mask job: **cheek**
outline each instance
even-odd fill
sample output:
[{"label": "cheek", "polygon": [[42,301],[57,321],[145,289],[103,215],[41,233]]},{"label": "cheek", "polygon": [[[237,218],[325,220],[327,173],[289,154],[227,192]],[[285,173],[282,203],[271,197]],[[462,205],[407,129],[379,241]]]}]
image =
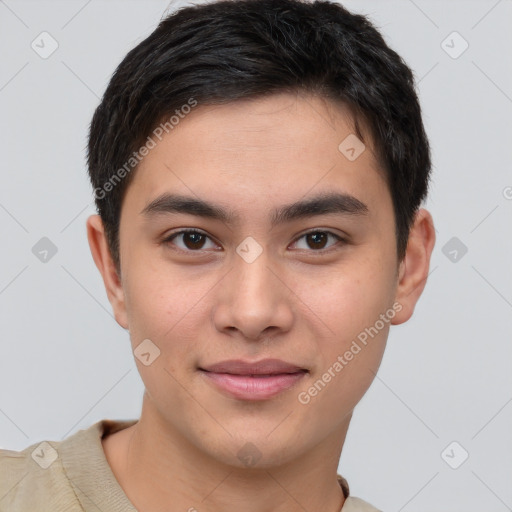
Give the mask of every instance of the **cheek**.
[{"label": "cheek", "polygon": [[391,269],[381,261],[367,258],[356,264],[348,264],[317,282],[323,284],[316,286],[311,285],[302,290],[302,296],[306,297],[307,304],[318,316],[323,321],[327,337],[338,341],[342,344],[347,342],[357,336],[361,331],[375,323],[381,313],[385,312],[392,304],[394,293],[394,289]]},{"label": "cheek", "polygon": [[213,286],[212,278],[198,276],[185,279],[178,271],[171,272],[170,268],[163,266],[157,268],[147,265],[132,269],[129,279],[125,287],[125,297],[130,324],[130,334],[133,350],[145,339],[149,339],[156,344],[161,353],[158,362],[171,370],[178,360],[188,368],[196,346],[201,341],[201,332],[204,328],[208,302],[204,300],[204,296]]},{"label": "cheek", "polygon": [[321,296],[316,297],[318,307],[324,321],[334,333],[319,342],[319,350],[321,357],[303,398],[316,412],[312,417],[333,418],[333,424],[344,419],[343,412],[348,413],[354,408],[371,384],[382,360],[391,321],[395,314],[393,307],[393,276],[391,261],[381,261],[377,258],[369,258],[358,265],[350,265],[350,272],[340,273],[338,279],[332,281]]},{"label": "cheek", "polygon": [[370,304],[366,298],[360,307],[346,308],[346,317],[340,317],[335,326],[337,335],[330,340],[324,339],[318,348],[321,354],[310,380],[299,401],[311,409],[312,414],[307,417],[313,422],[317,421],[313,418],[321,418],[325,424],[329,424],[334,428],[343,422],[347,414],[351,412],[366,392],[374,379],[380,365],[386,344],[390,323],[390,314],[387,321],[382,319],[381,314],[385,315],[389,308],[381,307],[377,302]]},{"label": "cheek", "polygon": [[342,423],[346,415],[354,409],[370,386],[374,379],[381,361],[385,346],[386,333],[382,331],[365,345],[357,341],[346,346],[332,354],[327,365],[322,370],[312,381],[310,386],[301,397],[310,400],[311,418],[322,418],[326,424],[330,424],[333,428]]},{"label": "cheek", "polygon": [[[183,407],[186,400],[186,395],[180,385],[178,375],[189,370],[196,362],[193,358],[199,337],[196,326],[200,326],[199,316],[202,314],[200,304],[194,307],[202,294],[184,294],[182,283],[169,274],[148,272],[145,268],[131,272],[126,297],[130,313],[130,337],[136,365],[147,392],[157,404],[165,404],[162,414],[167,410],[176,410]],[[151,352],[150,364],[137,354]],[[143,340],[151,340],[150,344]]]},{"label": "cheek", "polygon": [[184,321],[188,320],[187,311],[190,307],[189,300],[184,296],[181,285],[173,280],[171,276],[165,277],[165,272],[155,272],[149,266],[138,266],[130,269],[129,278],[124,286],[126,306],[129,320],[131,344],[136,356],[138,346],[145,340],[151,340],[160,352],[158,357],[150,368],[136,361],[143,380],[151,375],[148,371],[153,365],[169,367],[169,361],[175,361],[178,356],[183,344],[177,335]]},{"label": "cheek", "polygon": [[177,304],[172,295],[172,289],[169,289],[163,284],[161,279],[156,279],[156,275],[149,272],[142,272],[142,268],[138,273],[136,269],[130,273],[130,278],[125,287],[125,298],[127,310],[130,320],[130,332],[135,342],[139,337],[159,339],[164,331],[165,324],[169,328],[171,309],[169,304]]}]

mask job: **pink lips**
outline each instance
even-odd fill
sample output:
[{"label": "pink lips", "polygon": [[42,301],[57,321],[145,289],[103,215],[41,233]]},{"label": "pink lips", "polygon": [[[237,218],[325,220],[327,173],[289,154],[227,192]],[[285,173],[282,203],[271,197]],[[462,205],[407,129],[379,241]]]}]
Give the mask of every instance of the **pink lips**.
[{"label": "pink lips", "polygon": [[235,398],[246,400],[261,400],[268,399],[295,385],[308,372],[304,368],[275,359],[266,359],[258,362],[250,363],[239,360],[233,360],[225,361],[200,369],[203,375],[220,390]]}]

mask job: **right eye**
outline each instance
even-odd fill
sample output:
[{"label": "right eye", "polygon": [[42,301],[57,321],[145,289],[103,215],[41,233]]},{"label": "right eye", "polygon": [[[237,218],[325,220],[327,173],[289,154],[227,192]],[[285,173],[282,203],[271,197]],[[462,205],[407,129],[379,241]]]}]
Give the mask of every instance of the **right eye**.
[{"label": "right eye", "polygon": [[[205,233],[196,229],[186,229],[172,233],[163,240],[161,243],[170,244],[185,252],[199,252],[203,250],[208,250],[204,248],[206,239],[212,241]],[[178,243],[174,243],[174,239],[181,241],[181,245]],[[212,242],[213,248],[217,247]]]}]

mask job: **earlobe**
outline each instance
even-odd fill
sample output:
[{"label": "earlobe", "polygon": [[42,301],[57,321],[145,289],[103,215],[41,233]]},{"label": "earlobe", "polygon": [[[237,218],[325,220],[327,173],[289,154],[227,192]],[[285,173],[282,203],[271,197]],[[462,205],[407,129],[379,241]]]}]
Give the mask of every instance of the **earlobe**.
[{"label": "earlobe", "polygon": [[400,264],[397,289],[395,299],[402,307],[400,311],[396,314],[391,323],[397,325],[406,322],[412,316],[416,304],[423,291],[428,276],[431,256],[435,243],[435,231],[431,214],[426,209],[419,209],[416,215],[415,220],[411,228],[405,258]]},{"label": "earlobe", "polygon": [[125,329],[128,329],[128,324],[125,303],[124,291],[121,282],[120,277],[117,272],[110,252],[105,234],[103,223],[99,215],[91,215],[87,220],[86,224],[88,241],[93,259],[103,279],[108,299],[112,306],[115,318],[119,325]]}]

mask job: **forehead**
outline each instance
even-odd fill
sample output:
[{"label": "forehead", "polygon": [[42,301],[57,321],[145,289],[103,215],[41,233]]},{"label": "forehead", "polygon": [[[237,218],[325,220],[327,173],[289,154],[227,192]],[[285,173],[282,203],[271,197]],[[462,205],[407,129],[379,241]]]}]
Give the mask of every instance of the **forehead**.
[{"label": "forehead", "polygon": [[174,142],[187,144],[183,149],[198,151],[208,150],[220,153],[224,151],[232,153],[237,150],[263,152],[273,151],[278,152],[288,149],[295,154],[300,155],[317,152],[319,144],[326,148],[337,149],[340,134],[354,134],[355,128],[352,113],[346,105],[317,96],[301,94],[279,93],[260,98],[245,99],[221,105],[200,105],[180,121],[172,130]]},{"label": "forehead", "polygon": [[[276,199],[298,199],[312,192],[326,192],[332,188],[360,199],[364,203],[371,200],[370,195],[387,191],[382,173],[377,164],[371,143],[365,135],[365,144],[355,135],[354,121],[347,106],[317,97],[282,93],[262,98],[246,100],[220,105],[198,105],[165,135],[145,157],[138,167],[127,194],[138,200],[139,212],[153,200],[164,193],[175,192],[230,205],[232,210],[258,200],[263,203]],[[347,144],[357,151],[355,159],[350,158],[354,152],[346,154]]]}]

